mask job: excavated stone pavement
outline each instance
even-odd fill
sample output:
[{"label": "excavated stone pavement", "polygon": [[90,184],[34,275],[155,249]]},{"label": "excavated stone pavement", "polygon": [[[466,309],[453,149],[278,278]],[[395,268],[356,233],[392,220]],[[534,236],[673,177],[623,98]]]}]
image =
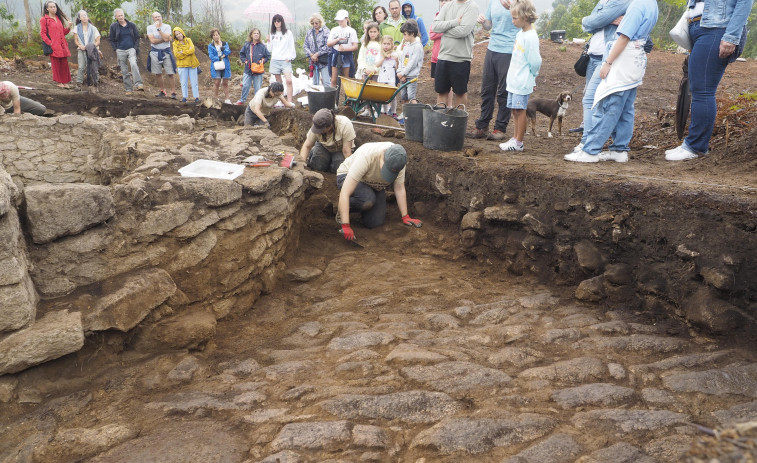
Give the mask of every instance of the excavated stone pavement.
[{"label": "excavated stone pavement", "polygon": [[576,303],[563,288],[546,288],[525,277],[511,277],[488,265],[444,258],[432,227],[408,230],[392,224],[377,230],[356,229],[366,249],[353,248],[334,236],[303,236],[301,249],[275,292],[261,299],[246,316],[219,322],[216,337],[203,350],[144,357],[126,350],[119,362],[91,377],[56,382],[40,373],[50,366],[39,367],[12,381],[0,377],[0,400],[11,392],[31,403],[24,410],[2,418],[0,461],[69,462],[185,461],[222,462],[496,462],[523,463],[678,462],[698,435],[688,422],[712,426],[757,419],[757,355],[746,348],[725,348],[713,340],[693,335],[682,325],[641,314]]}]

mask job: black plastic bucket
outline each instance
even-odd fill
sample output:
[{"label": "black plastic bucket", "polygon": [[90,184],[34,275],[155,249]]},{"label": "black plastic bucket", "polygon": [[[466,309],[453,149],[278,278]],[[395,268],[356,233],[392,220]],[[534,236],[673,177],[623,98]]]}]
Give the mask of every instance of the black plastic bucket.
[{"label": "black plastic bucket", "polygon": [[428,149],[447,151],[457,151],[462,149],[465,137],[468,115],[464,105],[460,105],[456,108],[450,108],[434,109],[429,104],[423,110],[423,146]]},{"label": "black plastic bucket", "polygon": [[325,87],[323,92],[307,91],[309,112],[314,115],[319,110],[325,108],[331,110],[335,108],[336,101],[337,89],[332,87]]},{"label": "black plastic bucket", "polygon": [[419,104],[404,104],[402,108],[404,119],[405,139],[418,142],[423,142],[423,109],[428,105],[417,103]]}]

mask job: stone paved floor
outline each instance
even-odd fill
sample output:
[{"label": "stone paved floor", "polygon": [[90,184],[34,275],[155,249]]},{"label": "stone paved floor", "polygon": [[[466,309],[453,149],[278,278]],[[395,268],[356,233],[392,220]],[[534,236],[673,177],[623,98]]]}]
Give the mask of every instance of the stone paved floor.
[{"label": "stone paved floor", "polygon": [[125,352],[120,361],[87,384],[71,385],[64,401],[47,400],[12,423],[17,455],[35,455],[37,461],[77,461],[83,455],[91,462],[161,461],[248,462],[507,462],[511,463],[608,462],[678,462],[697,436],[688,421],[711,426],[757,419],[757,359],[750,349],[725,348],[708,338],[693,336],[679,323],[654,319],[648,315],[576,304],[567,288],[544,288],[530,279],[500,274],[491,265],[432,257],[434,246],[430,231],[390,228],[377,231],[357,230],[367,247],[363,251],[326,237],[299,253],[288,269],[319,267],[323,274],[304,283],[283,281],[275,294],[264,297],[243,317],[220,322],[216,337],[204,350],[145,358]]}]

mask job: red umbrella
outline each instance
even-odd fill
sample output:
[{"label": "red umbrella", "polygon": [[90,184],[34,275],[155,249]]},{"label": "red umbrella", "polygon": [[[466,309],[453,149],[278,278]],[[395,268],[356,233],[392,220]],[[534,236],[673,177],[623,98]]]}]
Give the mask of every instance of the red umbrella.
[{"label": "red umbrella", "polygon": [[294,26],[294,18],[287,6],[279,0],[255,0],[244,10],[244,16],[253,21],[260,22],[264,22],[270,25],[272,17],[276,14],[282,15],[286,24],[290,27]]}]

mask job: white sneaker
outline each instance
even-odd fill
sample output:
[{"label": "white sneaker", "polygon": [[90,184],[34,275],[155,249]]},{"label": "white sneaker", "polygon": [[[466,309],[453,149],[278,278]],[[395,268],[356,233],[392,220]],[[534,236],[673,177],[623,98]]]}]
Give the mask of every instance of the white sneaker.
[{"label": "white sneaker", "polygon": [[224,104],[231,104],[233,103],[229,100],[231,99],[226,99],[224,102]]},{"label": "white sneaker", "polygon": [[580,143],[574,147],[572,152],[575,153],[576,153],[582,150],[584,146],[584,144],[582,143]]},{"label": "white sneaker", "polygon": [[665,151],[665,159],[669,161],[679,161],[686,160],[695,159],[699,157],[699,155],[684,148],[682,144],[676,148]]},{"label": "white sneaker", "polygon": [[583,151],[584,150],[578,150],[580,151],[567,154],[563,157],[567,161],[587,163],[595,163],[599,161],[599,155],[592,155]]},{"label": "white sneaker", "polygon": [[516,139],[515,138],[511,138],[506,142],[500,143],[499,146],[501,150],[505,151],[509,150],[507,149],[516,142]]},{"label": "white sneaker", "polygon": [[517,151],[521,152],[524,151],[524,145],[525,144],[517,142],[514,138],[513,141],[505,150],[506,151]]},{"label": "white sneaker", "polygon": [[628,152],[624,151],[602,151],[598,156],[599,161],[614,161],[620,163],[624,163],[628,162],[629,158],[628,156]]}]

